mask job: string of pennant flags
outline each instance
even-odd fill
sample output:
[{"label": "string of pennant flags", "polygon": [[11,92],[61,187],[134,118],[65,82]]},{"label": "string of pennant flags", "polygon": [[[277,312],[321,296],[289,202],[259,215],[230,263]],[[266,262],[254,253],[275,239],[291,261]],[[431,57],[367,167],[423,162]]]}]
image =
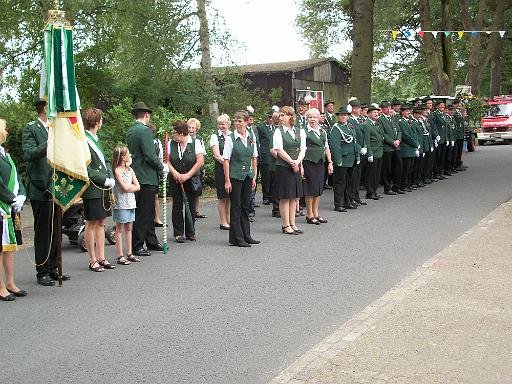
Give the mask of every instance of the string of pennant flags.
[{"label": "string of pennant flags", "polygon": [[391,36],[395,41],[400,34],[401,34],[408,38],[417,35],[422,39],[426,33],[430,33],[436,38],[438,34],[443,34],[447,37],[452,35],[457,35],[459,39],[462,39],[465,34],[468,34],[472,36],[476,36],[480,33],[484,33],[488,35],[494,33],[498,33],[502,39],[507,31],[503,30],[439,30],[407,30],[403,31],[397,30],[382,30],[379,32],[384,32],[391,33]]}]

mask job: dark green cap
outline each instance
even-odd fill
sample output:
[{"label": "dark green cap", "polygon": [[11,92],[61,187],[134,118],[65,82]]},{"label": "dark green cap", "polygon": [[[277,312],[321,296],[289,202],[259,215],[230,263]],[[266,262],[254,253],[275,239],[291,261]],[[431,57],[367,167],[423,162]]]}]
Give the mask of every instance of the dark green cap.
[{"label": "dark green cap", "polygon": [[140,111],[152,113],[152,110],[148,108],[144,102],[141,101],[134,103],[131,112],[133,114],[137,113],[135,112],[140,112]]},{"label": "dark green cap", "polygon": [[346,107],[344,106],[343,106],[334,114],[339,115],[345,114],[348,115],[350,114]]}]

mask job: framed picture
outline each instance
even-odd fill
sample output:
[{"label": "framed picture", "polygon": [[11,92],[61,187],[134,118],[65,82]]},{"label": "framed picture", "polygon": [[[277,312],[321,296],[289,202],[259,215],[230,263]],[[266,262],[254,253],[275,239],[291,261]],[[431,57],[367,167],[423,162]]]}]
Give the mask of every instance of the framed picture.
[{"label": "framed picture", "polygon": [[304,90],[295,90],[295,110],[298,102],[301,98],[309,102],[309,108],[317,108],[322,114],[324,111],[323,105],[324,101],[323,96],[323,91],[316,91],[308,89]]}]

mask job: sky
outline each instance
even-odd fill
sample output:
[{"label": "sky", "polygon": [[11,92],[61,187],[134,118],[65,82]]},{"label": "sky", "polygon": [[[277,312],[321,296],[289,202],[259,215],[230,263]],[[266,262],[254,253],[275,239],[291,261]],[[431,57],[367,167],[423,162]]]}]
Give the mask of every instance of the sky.
[{"label": "sky", "polygon": [[238,65],[300,60],[309,58],[308,48],[303,44],[303,40],[295,26],[295,20],[298,10],[298,0],[212,0],[211,4],[223,16],[232,35],[239,42],[245,44],[246,48],[244,54],[232,55],[231,59]]}]

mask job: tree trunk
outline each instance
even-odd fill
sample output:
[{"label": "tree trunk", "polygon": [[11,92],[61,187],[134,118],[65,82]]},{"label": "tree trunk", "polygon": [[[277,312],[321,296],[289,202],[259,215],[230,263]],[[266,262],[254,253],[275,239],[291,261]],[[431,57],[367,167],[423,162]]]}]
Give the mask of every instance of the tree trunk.
[{"label": "tree trunk", "polygon": [[[443,66],[443,70],[446,75],[445,80],[446,78],[445,90],[443,94],[447,95],[454,92],[454,64],[453,43],[453,39],[451,35],[447,36],[443,33],[441,35],[441,47]],[[441,0],[442,29],[445,31],[453,31],[453,26],[450,9],[450,0]]]},{"label": "tree trunk", "polygon": [[200,26],[199,34],[201,50],[201,67],[202,67],[205,79],[205,90],[207,97],[209,109],[209,114],[214,124],[216,124],[216,120],[219,115],[218,105],[216,99],[216,87],[212,71],[211,62],[210,37],[207,17],[206,13],[205,0],[197,0],[198,15]]},{"label": "tree trunk", "polygon": [[501,56],[503,45],[503,39],[500,37],[494,36],[490,43],[491,47],[490,60],[490,97],[496,96],[501,94]]},{"label": "tree trunk", "polygon": [[370,102],[371,94],[372,64],[373,66],[373,18],[374,0],[352,0],[352,7],[353,29],[352,35],[353,47],[351,69],[351,95],[356,97],[360,100],[366,102]]}]

